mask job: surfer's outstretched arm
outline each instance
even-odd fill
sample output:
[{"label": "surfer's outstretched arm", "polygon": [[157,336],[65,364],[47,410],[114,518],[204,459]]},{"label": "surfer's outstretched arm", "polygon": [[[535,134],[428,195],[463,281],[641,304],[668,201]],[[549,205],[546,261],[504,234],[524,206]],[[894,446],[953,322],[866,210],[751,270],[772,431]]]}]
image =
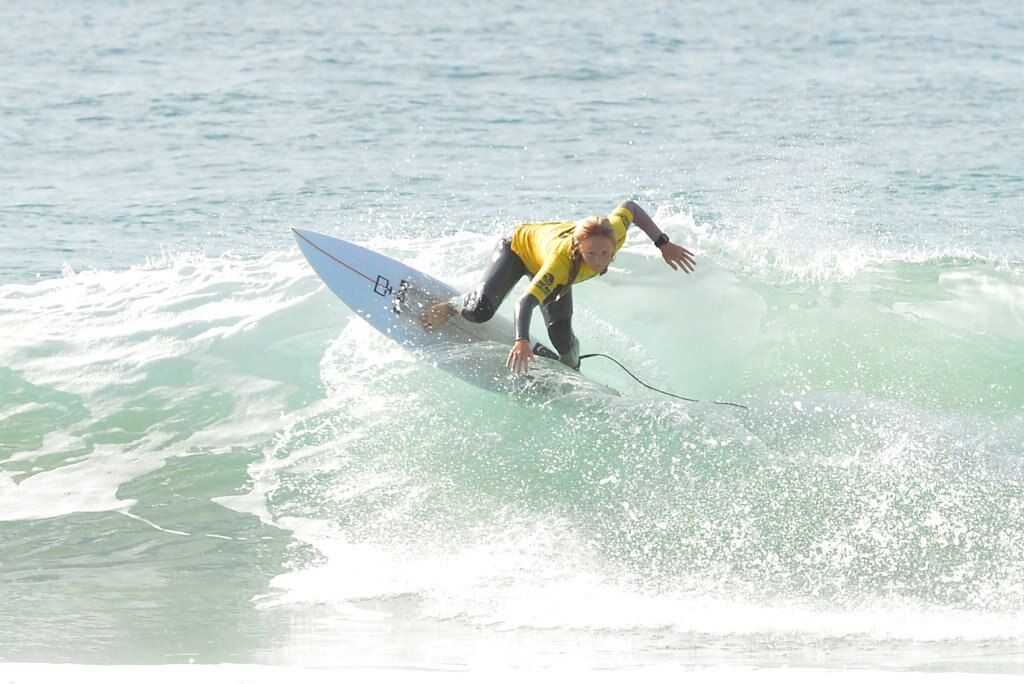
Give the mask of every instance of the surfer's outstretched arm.
[{"label": "surfer's outstretched arm", "polygon": [[637,225],[654,243],[659,248],[666,263],[675,270],[681,269],[688,273],[693,271],[695,267],[695,259],[693,254],[685,248],[672,242],[664,232],[660,229],[649,215],[633,200],[626,200],[620,206],[628,210],[633,217],[633,224]]}]

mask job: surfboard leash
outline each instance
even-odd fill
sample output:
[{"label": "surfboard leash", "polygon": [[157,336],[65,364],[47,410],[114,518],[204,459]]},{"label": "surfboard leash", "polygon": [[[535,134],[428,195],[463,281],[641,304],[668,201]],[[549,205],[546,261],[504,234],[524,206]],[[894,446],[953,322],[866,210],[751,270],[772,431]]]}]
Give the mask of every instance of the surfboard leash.
[{"label": "surfboard leash", "polygon": [[580,361],[589,358],[599,357],[607,359],[611,361],[617,365],[638,383],[651,390],[674,398],[690,402],[699,403],[710,403],[720,405],[731,406],[744,409],[749,411],[749,407],[741,404],[723,401],[710,401],[690,398],[671,393],[661,389],[651,386],[639,378],[625,366],[613,357],[602,353],[591,353],[579,356]]}]

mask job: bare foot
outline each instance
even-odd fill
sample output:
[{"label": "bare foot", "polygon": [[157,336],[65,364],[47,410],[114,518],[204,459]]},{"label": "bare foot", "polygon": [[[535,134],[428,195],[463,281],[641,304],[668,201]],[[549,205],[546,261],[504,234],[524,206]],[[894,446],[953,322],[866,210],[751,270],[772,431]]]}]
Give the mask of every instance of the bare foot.
[{"label": "bare foot", "polygon": [[430,332],[445,324],[449,320],[453,313],[447,301],[443,301],[423,311],[420,318],[425,331]]}]

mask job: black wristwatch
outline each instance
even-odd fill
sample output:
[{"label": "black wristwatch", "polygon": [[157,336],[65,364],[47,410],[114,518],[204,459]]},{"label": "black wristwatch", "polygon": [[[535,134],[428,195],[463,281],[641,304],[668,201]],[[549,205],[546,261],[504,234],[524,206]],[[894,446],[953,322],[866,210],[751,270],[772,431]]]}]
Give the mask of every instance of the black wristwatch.
[{"label": "black wristwatch", "polygon": [[662,232],[662,233],[653,243],[655,247],[659,248],[671,241],[669,237],[666,233]]}]

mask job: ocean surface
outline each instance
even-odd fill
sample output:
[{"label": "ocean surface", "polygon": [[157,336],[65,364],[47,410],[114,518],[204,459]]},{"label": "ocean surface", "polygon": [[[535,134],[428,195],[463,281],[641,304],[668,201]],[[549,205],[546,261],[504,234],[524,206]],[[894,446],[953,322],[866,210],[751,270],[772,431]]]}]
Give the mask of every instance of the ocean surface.
[{"label": "ocean surface", "polygon": [[[754,681],[861,677],[932,683],[1024,673],[1024,17],[1015,3],[848,0],[472,2],[62,0],[0,5],[0,534],[0,671],[8,682],[44,678],[179,681],[188,663],[217,681],[314,677],[319,670],[434,675],[584,671],[626,678],[699,673]],[[586,359],[582,373],[622,395],[578,391],[554,397],[488,392],[463,382],[383,338],[327,291],[297,249],[290,228],[307,228],[367,245],[467,290],[477,282],[498,235],[519,223],[604,213],[633,198],[698,258],[694,274],[674,273],[636,229],[606,276],[577,287],[575,324],[585,352],[608,353],[649,385],[702,402],[679,401],[647,389],[605,358]]]}]

